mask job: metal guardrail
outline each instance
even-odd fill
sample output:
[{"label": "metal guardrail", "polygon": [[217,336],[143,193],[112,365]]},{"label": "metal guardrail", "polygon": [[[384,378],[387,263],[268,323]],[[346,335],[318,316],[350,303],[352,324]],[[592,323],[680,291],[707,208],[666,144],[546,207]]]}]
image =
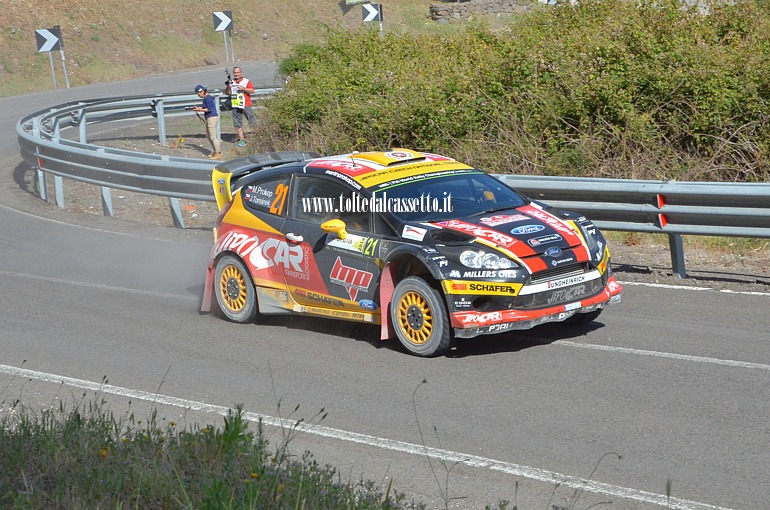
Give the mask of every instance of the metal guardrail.
[{"label": "metal guardrail", "polygon": [[[37,171],[37,182],[41,198],[49,200],[45,174],[50,172],[54,177],[56,206],[63,207],[63,177],[102,186],[103,214],[113,216],[110,189],[119,189],[168,197],[175,226],[184,228],[179,199],[214,201],[210,182],[211,160],[162,156],[101,147],[87,143],[87,125],[127,119],[138,120],[157,117],[160,143],[165,144],[165,117],[186,114],[185,107],[200,103],[197,95],[186,93],[77,101],[65,104],[24,117],[16,125],[22,157]],[[499,175],[498,178],[532,198],[546,202],[560,209],[578,212],[587,216],[602,229],[632,232],[668,234],[674,273],[686,278],[682,235],[701,235],[770,238],[770,183],[716,183]],[[62,130],[75,127],[79,130],[77,142],[61,137]],[[256,94],[272,94],[279,89],[258,89]],[[222,91],[212,91],[219,105],[223,98]]]},{"label": "metal guardrail", "polygon": [[[63,177],[100,186],[104,215],[113,216],[111,189],[117,189],[168,197],[172,216],[175,226],[184,228],[179,199],[214,202],[210,181],[212,160],[149,154],[88,144],[88,125],[126,120],[139,121],[157,118],[159,143],[166,145],[166,118],[190,114],[187,108],[201,103],[197,94],[180,93],[74,101],[31,114],[19,120],[16,127],[22,158],[36,170],[36,182],[39,195],[43,200],[50,200],[46,172],[54,176],[54,202],[63,209],[64,199]],[[215,97],[218,110],[222,110],[226,95],[218,89],[210,92]],[[62,137],[63,130],[78,128],[76,140]],[[277,92],[278,88],[262,88],[255,91],[255,95],[267,95]]]}]

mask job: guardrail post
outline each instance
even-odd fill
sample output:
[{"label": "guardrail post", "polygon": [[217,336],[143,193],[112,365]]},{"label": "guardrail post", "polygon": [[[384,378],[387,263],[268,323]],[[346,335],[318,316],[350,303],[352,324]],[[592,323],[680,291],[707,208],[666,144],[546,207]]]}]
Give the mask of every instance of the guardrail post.
[{"label": "guardrail post", "polygon": [[63,209],[64,207],[64,193],[63,178],[58,175],[54,175],[55,200],[55,203],[58,208]]},{"label": "guardrail post", "polygon": [[81,109],[78,113],[77,119],[79,130],[79,139],[80,143],[87,144],[87,129],[86,123],[87,125],[86,117],[87,113],[85,109]]},{"label": "guardrail post", "polygon": [[173,221],[175,227],[178,228],[184,229],[185,227],[181,209],[180,202],[178,198],[169,197],[169,203]]},{"label": "guardrail post", "polygon": [[159,142],[162,146],[166,146],[166,129],[165,124],[164,103],[163,99],[161,98],[154,101],[155,105],[155,111],[157,115],[158,121]]},{"label": "guardrail post", "polygon": [[101,198],[104,216],[114,217],[113,207],[111,197],[111,189],[102,185],[101,190]]},{"label": "guardrail post", "polygon": [[46,173],[40,168],[36,168],[36,184],[39,197],[43,200],[47,202],[48,200],[47,181],[47,177]]},{"label": "guardrail post", "polygon": [[685,267],[685,263],[682,239],[681,234],[668,234],[673,273],[681,278],[687,278]]}]

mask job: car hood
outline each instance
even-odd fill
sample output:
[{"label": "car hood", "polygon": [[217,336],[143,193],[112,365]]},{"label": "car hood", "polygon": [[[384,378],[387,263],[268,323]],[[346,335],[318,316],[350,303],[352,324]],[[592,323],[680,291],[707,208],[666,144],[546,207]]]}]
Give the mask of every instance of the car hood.
[{"label": "car hood", "polygon": [[531,202],[523,206],[460,219],[455,219],[431,223],[433,227],[455,231],[473,236],[484,244],[498,248],[503,248],[522,258],[546,254],[552,256],[558,252],[578,248],[585,248],[582,238],[568,223]]}]

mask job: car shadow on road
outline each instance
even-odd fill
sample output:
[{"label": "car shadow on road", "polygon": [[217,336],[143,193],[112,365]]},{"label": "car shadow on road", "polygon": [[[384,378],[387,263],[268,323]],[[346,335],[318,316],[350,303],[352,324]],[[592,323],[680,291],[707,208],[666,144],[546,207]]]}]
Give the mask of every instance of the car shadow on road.
[{"label": "car shadow on road", "polygon": [[[586,325],[576,326],[568,326],[556,323],[543,325],[530,330],[517,331],[465,339],[457,339],[445,358],[461,358],[522,351],[528,349],[549,344],[558,340],[564,340],[583,336],[605,326],[599,320]],[[320,333],[368,343],[376,349],[385,349],[404,354],[408,353],[396,338],[384,342],[380,338],[380,327],[376,325],[304,316],[269,315],[259,318],[259,324],[296,330]]]},{"label": "car shadow on road", "polygon": [[599,321],[594,321],[588,324],[577,326],[572,326],[559,323],[554,323],[542,325],[529,330],[523,330],[483,336],[466,339],[458,339],[447,357],[454,358],[460,358],[521,351],[535,347],[544,346],[559,340],[564,340],[583,336],[604,327],[603,323]]}]

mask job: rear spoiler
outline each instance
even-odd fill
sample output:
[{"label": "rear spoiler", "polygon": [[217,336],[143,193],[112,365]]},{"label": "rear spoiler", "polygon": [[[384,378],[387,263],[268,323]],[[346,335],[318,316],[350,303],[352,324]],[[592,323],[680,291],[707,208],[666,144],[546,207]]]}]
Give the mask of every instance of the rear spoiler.
[{"label": "rear spoiler", "polygon": [[225,162],[213,168],[211,178],[218,209],[221,210],[232,198],[232,185],[240,178],[261,170],[285,164],[299,162],[320,157],[318,153],[299,151],[283,151],[255,154]]}]

